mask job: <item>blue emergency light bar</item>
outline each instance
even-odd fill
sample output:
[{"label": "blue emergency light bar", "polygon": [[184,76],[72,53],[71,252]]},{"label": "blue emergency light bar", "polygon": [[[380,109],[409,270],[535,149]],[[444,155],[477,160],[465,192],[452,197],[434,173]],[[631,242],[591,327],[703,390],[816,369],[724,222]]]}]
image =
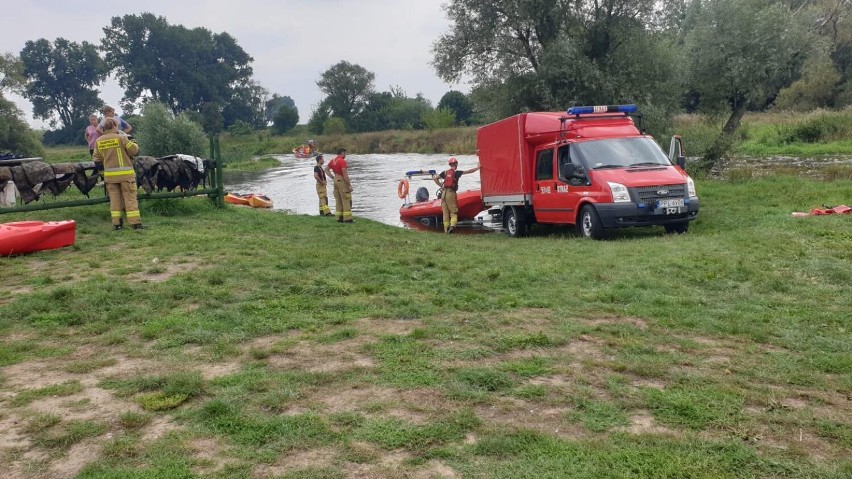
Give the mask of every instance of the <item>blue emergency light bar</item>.
[{"label": "blue emergency light bar", "polygon": [[599,113],[627,113],[627,114],[636,112],[638,109],[637,105],[633,104],[626,105],[612,105],[592,106],[572,107],[567,110],[567,115],[575,115]]},{"label": "blue emergency light bar", "polygon": [[416,170],[408,171],[406,172],[406,176],[411,176],[426,175],[433,176],[436,174],[436,170],[432,169],[428,170]]}]

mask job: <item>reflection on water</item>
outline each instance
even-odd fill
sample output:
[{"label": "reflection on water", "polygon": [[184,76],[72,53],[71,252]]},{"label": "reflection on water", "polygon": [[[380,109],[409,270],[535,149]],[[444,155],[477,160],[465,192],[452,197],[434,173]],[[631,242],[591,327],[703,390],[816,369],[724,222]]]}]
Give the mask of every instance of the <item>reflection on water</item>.
[{"label": "reflection on water", "polygon": [[[353,214],[357,217],[362,217],[397,226],[440,231],[443,227],[426,225],[418,223],[406,224],[399,218],[399,209],[403,202],[397,195],[398,181],[403,178],[406,171],[422,169],[434,169],[440,171],[447,169],[449,155],[399,154],[382,154],[350,155],[346,158],[353,187]],[[225,170],[226,191],[263,194],[274,200],[274,208],[298,214],[319,215],[318,202],[313,175],[314,159],[297,159],[292,155],[273,155],[282,164],[263,172],[232,172]],[[434,198],[437,187],[431,179],[414,177],[411,181],[409,197],[413,201],[418,187],[424,186],[429,190],[430,198]],[[480,188],[479,171],[460,178],[460,191]],[[460,171],[476,167],[477,159],[476,155],[457,155]],[[334,212],[333,187],[329,181],[329,204]],[[462,224],[464,230],[484,230],[476,224]],[[325,155],[326,165],[335,155]]]}]

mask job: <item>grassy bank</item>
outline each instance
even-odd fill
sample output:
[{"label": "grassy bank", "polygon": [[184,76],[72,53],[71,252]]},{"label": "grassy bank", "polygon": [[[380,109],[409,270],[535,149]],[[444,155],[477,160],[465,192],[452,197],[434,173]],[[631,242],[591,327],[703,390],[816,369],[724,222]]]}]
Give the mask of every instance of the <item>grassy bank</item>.
[{"label": "grassy bank", "polygon": [[274,477],[297,478],[388,477],[552,478],[563,477],[799,477],[840,478],[852,475],[852,328],[848,285],[852,283],[852,225],[847,217],[790,218],[790,212],[849,201],[850,181],[819,182],[784,176],[737,183],[701,182],[702,213],[687,235],[667,236],[654,229],[622,231],[606,242],[586,241],[563,229],[537,229],[533,237],[516,241],[501,235],[448,236],[403,230],[365,220],[347,226],[322,218],[238,208],[214,209],[204,200],[142,202],[142,215],[150,230],[111,232],[106,205],[26,215],[30,219],[75,218],[79,223],[76,247],[0,260],[0,462],[15,477],[153,478],[172,477]]}]

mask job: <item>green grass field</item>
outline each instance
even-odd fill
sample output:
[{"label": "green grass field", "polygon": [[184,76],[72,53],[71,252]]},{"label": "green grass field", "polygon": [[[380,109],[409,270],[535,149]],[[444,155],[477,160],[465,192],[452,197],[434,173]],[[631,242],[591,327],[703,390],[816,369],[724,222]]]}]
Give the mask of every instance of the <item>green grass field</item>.
[{"label": "green grass field", "polygon": [[661,228],[618,231],[608,241],[586,241],[567,229],[536,228],[531,238],[511,239],[500,234],[449,236],[404,230],[366,220],[346,226],[329,219],[233,207],[217,210],[204,199],[141,202],[146,231],[111,231],[106,205],[3,216],[0,221],[77,219],[78,242],[71,248],[0,260],[0,464],[10,477],[155,478],[340,478],[463,477],[468,478],[657,477],[688,478],[844,478],[852,476],[852,380],[852,216],[792,218],[789,212],[849,202],[852,182],[803,180],[790,175],[736,182],[704,181],[698,184],[703,209],[687,235],[666,236]]}]

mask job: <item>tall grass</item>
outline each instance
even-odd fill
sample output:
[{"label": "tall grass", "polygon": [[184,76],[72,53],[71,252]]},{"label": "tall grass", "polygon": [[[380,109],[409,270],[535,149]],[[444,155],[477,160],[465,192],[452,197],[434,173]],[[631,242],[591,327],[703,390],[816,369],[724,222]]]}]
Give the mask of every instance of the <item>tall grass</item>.
[{"label": "tall grass", "polygon": [[[748,156],[771,156],[775,155],[796,156],[807,156],[837,154],[852,154],[852,107],[841,111],[816,110],[808,113],[779,112],[759,113],[750,113],[745,116],[735,139],[733,153]],[[686,143],[689,156],[702,156],[719,134],[726,118],[697,115],[680,115],[675,118],[675,131],[682,135]]]}]

